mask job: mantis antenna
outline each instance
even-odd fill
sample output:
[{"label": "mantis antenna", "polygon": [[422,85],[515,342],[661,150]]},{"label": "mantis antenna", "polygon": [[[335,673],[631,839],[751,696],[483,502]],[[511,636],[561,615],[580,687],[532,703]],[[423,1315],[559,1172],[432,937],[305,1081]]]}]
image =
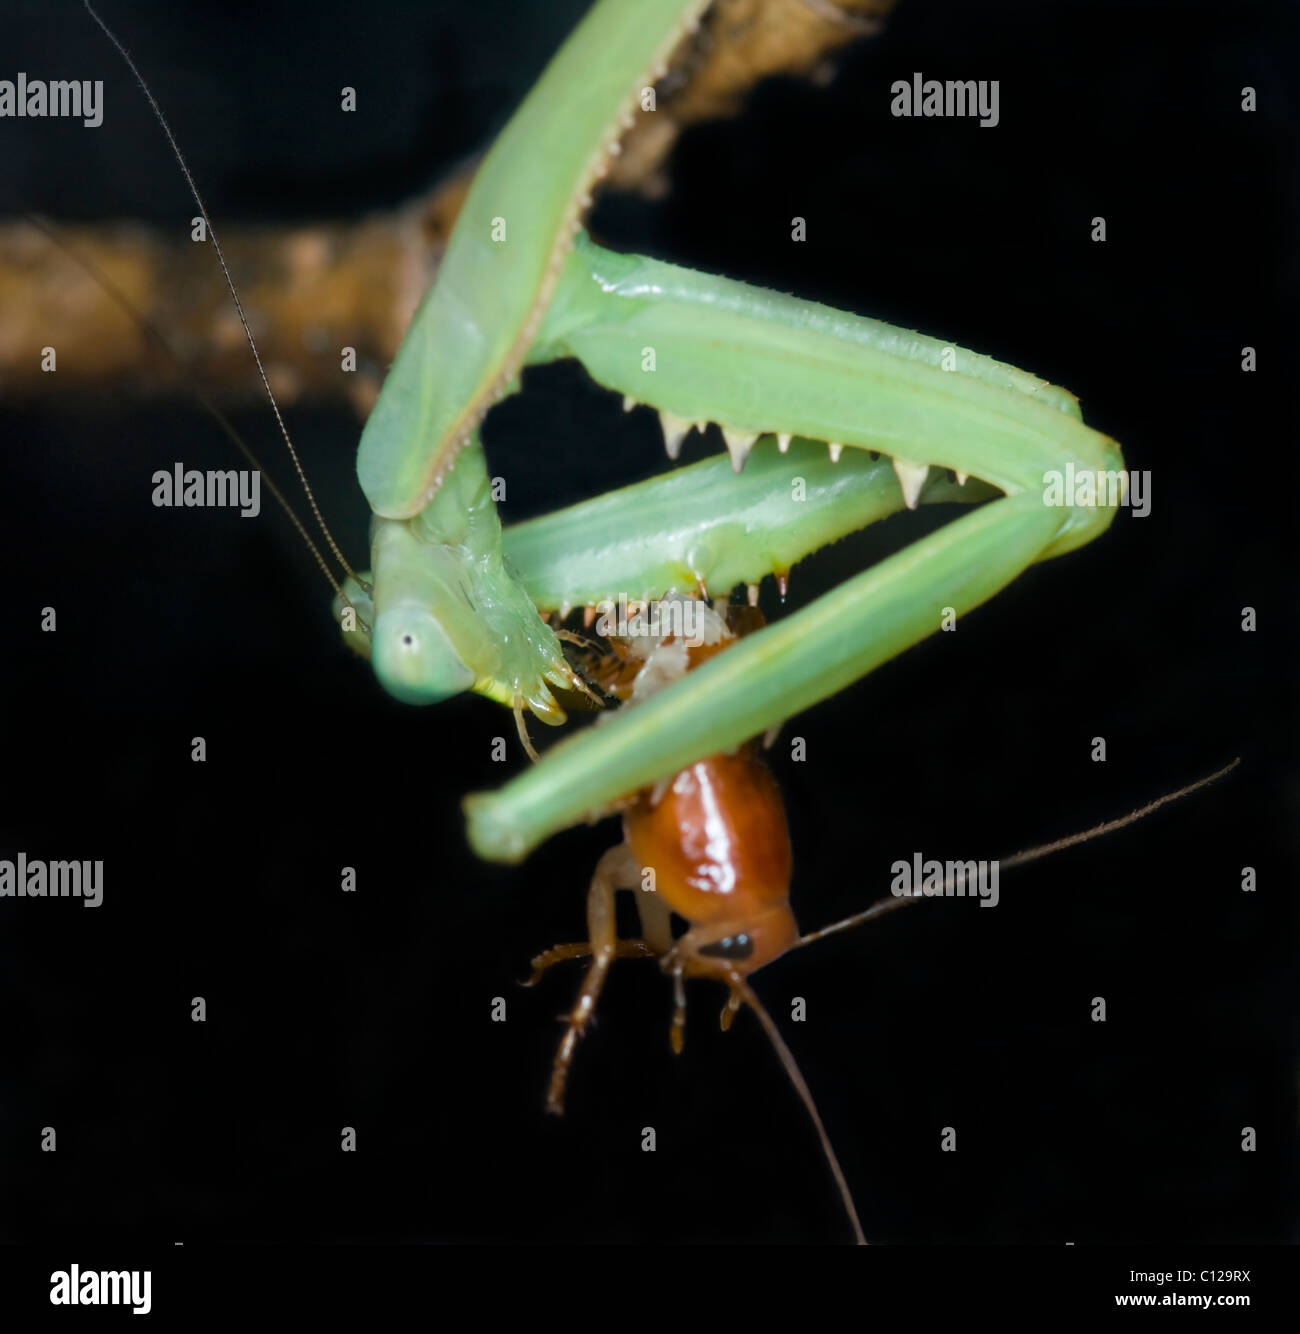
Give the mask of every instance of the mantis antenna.
[{"label": "mantis antenna", "polygon": [[191,369],[165,336],[130,300],[104,271],[92,260],[68,244],[47,221],[29,210],[26,215],[27,221],[88,274],[119,307],[174,364],[203,408],[209,413],[232,443],[262,475],[265,485],[297,531],[336,594],[352,605],[296,511],[270,476],[248,443],[221,409],[209,398]]},{"label": "mantis antenna", "polygon": [[[340,550],[322,515],[270,385],[216,232],[185,158],[159,105],[123,43],[95,10],[89,0],[83,0],[85,8],[119,53],[140,87],[165,135],[184,176],[196,205],[205,224],[253,356],[259,375],[279,428],[313,514],[330,550],[345,573],[368,592],[370,587],[356,575]],[[327,575],[338,592],[338,586],[326,570]],[[247,447],[241,443],[239,447],[248,453]]]}]

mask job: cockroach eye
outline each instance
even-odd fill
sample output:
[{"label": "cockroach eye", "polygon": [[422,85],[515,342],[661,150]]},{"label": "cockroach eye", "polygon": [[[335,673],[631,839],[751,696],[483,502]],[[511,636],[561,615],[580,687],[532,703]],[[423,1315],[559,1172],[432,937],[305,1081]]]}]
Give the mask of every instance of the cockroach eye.
[{"label": "cockroach eye", "polygon": [[746,933],[739,933],[734,936],[727,936],[719,941],[700,947],[698,953],[703,956],[734,960],[745,960],[752,956],[754,948],[752,938]]}]

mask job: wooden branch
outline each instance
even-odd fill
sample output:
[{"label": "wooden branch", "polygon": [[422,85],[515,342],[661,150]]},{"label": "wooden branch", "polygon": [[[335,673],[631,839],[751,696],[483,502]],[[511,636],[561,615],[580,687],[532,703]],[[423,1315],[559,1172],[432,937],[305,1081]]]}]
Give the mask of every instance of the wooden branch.
[{"label": "wooden branch", "polygon": [[[52,238],[23,219],[0,224],[0,391],[15,399],[48,393],[50,379],[42,369],[43,348],[54,348],[60,391],[173,394],[192,376],[215,402],[236,403],[261,395],[238,319],[210,245],[129,223],[70,226],[51,224]],[[427,195],[391,212],[356,221],[246,227],[217,225],[273,389],[286,406],[301,398],[350,399],[361,416],[367,415],[409,320],[436,270],[473,174],[471,165]],[[771,75],[818,77],[836,50],[879,27],[895,0],[718,0],[694,35],[682,44],[657,92],[657,115],[638,119],[605,185],[659,196],[668,189],[665,161],[683,127],[736,113],[752,86]],[[185,366],[184,370],[155,345],[139,321],[148,321]],[[356,349],[356,371],[345,372],[341,365],[344,347]]]},{"label": "wooden branch", "polygon": [[692,38],[676,52],[668,74],[657,90],[657,115],[641,119],[624,140],[620,157],[607,182],[615,187],[659,197],[669,189],[664,162],[681,131],[691,124],[737,115],[749,91],[763,79],[774,76],[817,78],[832,73],[831,57],[846,44],[879,31],[896,0],[717,0]]}]

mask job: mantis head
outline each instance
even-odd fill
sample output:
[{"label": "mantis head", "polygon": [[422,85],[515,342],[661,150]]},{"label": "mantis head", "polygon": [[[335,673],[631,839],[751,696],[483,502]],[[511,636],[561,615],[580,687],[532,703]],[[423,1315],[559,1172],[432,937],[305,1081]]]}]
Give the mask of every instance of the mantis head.
[{"label": "mantis head", "polygon": [[402,605],[387,610],[375,620],[372,629],[371,658],[376,674],[390,694],[402,702],[415,705],[434,704],[473,688],[476,675],[463,661],[448,633],[430,608]]},{"label": "mantis head", "polygon": [[405,704],[432,704],[470,690],[522,711],[525,707],[547,724],[561,724],[566,716],[549,687],[579,691],[583,687],[564,657],[558,640],[502,557],[500,526],[478,440],[461,455],[448,481],[427,508],[409,519],[374,516],[371,533],[372,574],[368,579],[349,580],[335,606],[348,644],[369,659],[384,690]]}]

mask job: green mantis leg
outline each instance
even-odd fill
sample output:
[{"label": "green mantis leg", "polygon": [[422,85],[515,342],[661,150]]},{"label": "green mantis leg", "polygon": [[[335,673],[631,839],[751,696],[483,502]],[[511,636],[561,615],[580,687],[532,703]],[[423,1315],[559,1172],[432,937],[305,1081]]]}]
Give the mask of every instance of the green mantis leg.
[{"label": "green mantis leg", "polygon": [[[712,458],[504,530],[505,557],[536,607],[548,610],[600,605],[623,594],[630,603],[660,598],[674,591],[693,594],[701,587],[723,593],[741,583],[756,583],[769,574],[781,575],[811,553],[906,506],[891,460],[854,451],[833,463],[824,445],[795,438],[782,453],[768,440],[755,449],[743,472],[736,475],[725,456]],[[998,494],[973,480],[958,486],[936,472],[919,496],[922,503],[972,503]]]},{"label": "green mantis leg", "polygon": [[[763,500],[702,473],[544,521],[503,536],[495,518],[476,430],[486,411],[517,384],[522,364],[576,356],[597,382],[661,412],[670,456],[692,424],[718,422],[738,473],[760,435],[824,442],[830,463],[862,450],[886,454],[891,473],[858,474],[841,517],[854,525],[933,495],[936,469],[1002,493],[1003,497],[869,571],[782,624],[769,627],[640,706],[555,747],[541,764],[497,793],[468,799],[470,841],[483,856],[514,861],[551,833],[713,751],[734,745],[836,691],[937,628],[944,606],[963,613],[986,599],[1032,562],[1069,551],[1104,532],[1122,498],[1123,461],[1116,444],[1084,424],[1074,397],[1024,372],[943,342],[808,302],[597,246],[578,229],[581,215],[624,126],[654,107],[645,81],[662,77],[666,56],[698,19],[704,0],[598,0],[550,65],[485,160],[456,227],[437,282],[412,324],[361,441],[357,470],[374,513],[375,604],[369,649],[381,681],[402,699],[428,703],[467,687],[553,722],[564,717],[550,690],[576,683],[538,609],[614,599],[761,577],[835,537],[834,504],[798,512],[774,485]],[[1109,479],[1105,502],[1053,493],[1048,480],[1077,475]]]},{"label": "green mantis leg", "polygon": [[[543,763],[496,794],[476,794],[465,801],[470,842],[483,857],[516,861],[556,830],[597,813],[609,802],[714,751],[731,747],[836,692],[938,628],[945,606],[960,614],[981,604],[1032,563],[1087,542],[1111,522],[1115,504],[1052,505],[1045,475],[1066,469],[1123,476],[1119,448],[1083,423],[1071,397],[998,363],[955,349],[950,371],[937,344],[824,308],[634,257],[613,256],[580,239],[539,337],[537,357],[578,354],[598,381],[657,406],[674,421],[718,420],[729,437],[734,462],[742,466],[757,432],[798,433],[826,438],[835,456],[847,445],[888,451],[905,494],[938,466],[979,477],[1003,490],[1005,497],[891,558],[778,625],[768,627],[640,706],[551,750]],[[671,351],[646,375],[645,351],[657,341]],[[725,371],[734,366],[754,366],[753,378]]]},{"label": "green mantis leg", "polygon": [[667,56],[696,23],[709,0],[606,0],[591,7],[497,139],[477,172],[435,283],[412,322],[362,437],[358,455],[358,477],[374,512],[388,518],[412,517],[433,498],[486,412],[510,387],[534,338],[593,187],[634,116],[651,113],[641,100],[641,89],[664,75]]},{"label": "green mantis leg", "polygon": [[495,793],[473,794],[465,800],[469,840],[478,854],[492,860],[517,861],[555,831],[599,813],[612,798],[638,789],[707,754],[732,747],[838,691],[938,628],[944,606],[963,614],[995,594],[1041,554],[1059,530],[1061,519],[1035,495],[1025,494],[996,501],[852,579],[811,606],[747,638],[635,708],[621,711],[608,725],[561,741],[535,766]]}]

